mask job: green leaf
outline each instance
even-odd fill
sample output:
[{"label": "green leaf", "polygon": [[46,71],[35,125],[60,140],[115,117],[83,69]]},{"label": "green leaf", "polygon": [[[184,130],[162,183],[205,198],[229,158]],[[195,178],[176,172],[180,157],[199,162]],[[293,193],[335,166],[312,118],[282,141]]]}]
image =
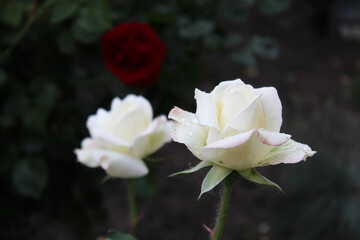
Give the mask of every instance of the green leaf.
[{"label": "green leaf", "polygon": [[220,7],[220,13],[226,18],[231,21],[236,23],[240,23],[244,22],[247,18],[249,14],[249,10],[247,8],[246,9],[247,5],[237,4],[235,5],[224,0]]},{"label": "green leaf", "polygon": [[169,177],[171,177],[182,174],[187,174],[195,172],[205,167],[207,167],[213,165],[211,162],[207,161],[201,161],[200,163],[195,166],[191,168],[190,169],[175,173],[170,175]]},{"label": "green leaf", "polygon": [[104,239],[101,240],[137,240],[134,236],[127,234],[120,233],[114,230],[109,230],[109,232]]},{"label": "green leaf", "polygon": [[30,159],[25,159],[19,162],[14,168],[12,174],[12,183],[16,191],[20,194],[27,197],[35,198],[39,198],[45,187],[47,183],[47,166],[44,160],[40,158],[28,158]]},{"label": "green leaf", "polygon": [[79,17],[77,21],[78,26],[81,28],[86,32],[96,33],[100,33],[111,28],[112,27],[110,15],[110,10],[108,4],[106,0],[90,0],[89,5],[81,11]]},{"label": "green leaf", "polygon": [[291,0],[258,0],[257,3],[259,11],[264,14],[276,14],[281,12],[284,11],[289,8],[291,4]]},{"label": "green leaf", "polygon": [[246,66],[252,66],[256,65],[256,60],[254,56],[251,51],[250,51],[246,49],[240,52],[236,52],[230,55],[230,57],[233,61]]},{"label": "green leaf", "polygon": [[216,186],[232,172],[232,170],[215,165],[213,167],[208,173],[204,179],[202,183],[201,189],[201,193],[200,193],[199,197],[200,199],[201,195],[211,190]]},{"label": "green leaf", "polygon": [[213,31],[214,30],[214,26],[212,22],[207,20],[198,20],[194,22],[190,22],[186,17],[184,17],[179,20],[179,35],[185,39],[192,40],[196,39],[210,35]]},{"label": "green leaf", "polygon": [[58,35],[57,40],[57,45],[60,52],[67,55],[70,55],[75,51],[76,47],[75,41],[73,36],[71,32],[67,30],[64,30]]},{"label": "green leaf", "polygon": [[249,44],[250,49],[255,53],[262,57],[269,59],[276,59],[279,53],[279,47],[275,40],[271,38],[267,37],[260,37],[256,36],[251,39],[251,40]]},{"label": "green leaf", "polygon": [[0,69],[0,86],[4,84],[7,80],[7,75],[5,71],[1,68]]},{"label": "green leaf", "polygon": [[73,1],[66,0],[62,0],[57,2],[54,7],[51,18],[51,23],[56,24],[61,22],[71,17],[77,12],[78,8],[78,3],[77,3]]},{"label": "green leaf", "polygon": [[241,35],[237,34],[231,34],[229,35],[225,38],[224,43],[225,47],[229,48],[237,45],[242,42],[242,38]]},{"label": "green leaf", "polygon": [[238,171],[239,174],[246,179],[250,181],[258,184],[272,186],[277,188],[281,191],[283,192],[283,191],[280,186],[273,182],[268,179],[257,172],[255,168],[253,168],[248,170],[242,171]]},{"label": "green leaf", "polygon": [[19,27],[21,23],[24,11],[25,11],[25,4],[19,1],[13,0],[8,2],[2,7],[2,8],[0,12],[0,21],[4,23],[11,27]]}]

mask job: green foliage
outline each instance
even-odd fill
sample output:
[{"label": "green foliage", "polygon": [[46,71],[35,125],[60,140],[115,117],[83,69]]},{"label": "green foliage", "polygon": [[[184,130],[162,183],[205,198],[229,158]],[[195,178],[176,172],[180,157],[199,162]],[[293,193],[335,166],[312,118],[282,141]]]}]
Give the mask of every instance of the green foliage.
[{"label": "green foliage", "polygon": [[6,24],[11,27],[19,27],[22,21],[24,12],[25,12],[26,8],[26,6],[23,1],[19,0],[12,0],[14,1],[9,1],[4,4],[0,10],[0,21]]},{"label": "green foliage", "polygon": [[257,3],[259,11],[264,14],[276,14],[281,12],[284,11],[289,8],[291,4],[291,0],[257,0]]},{"label": "green foliage", "polygon": [[264,58],[271,59],[276,59],[279,53],[279,48],[276,42],[272,39],[267,37],[263,38],[258,36],[256,36],[252,38],[249,43],[249,48],[256,54]]},{"label": "green foliage", "polygon": [[39,198],[46,186],[48,173],[47,166],[44,160],[38,157],[33,157],[35,158],[30,158],[22,160],[16,164],[13,170],[12,175],[12,183],[16,191],[22,195],[28,197],[35,198]]},{"label": "green foliage", "polygon": [[[99,197],[99,189],[95,186],[103,176],[103,172],[81,166],[76,161],[73,151],[88,133],[85,124],[87,117],[106,104],[115,95],[123,97],[130,92],[143,95],[152,101],[156,115],[168,111],[174,102],[181,100],[184,104],[203,75],[202,60],[213,54],[218,55],[223,59],[234,58],[243,66],[255,64],[258,56],[271,59],[275,57],[274,50],[263,46],[263,42],[250,44],[247,37],[233,33],[226,28],[223,20],[246,25],[247,18],[258,4],[256,0],[224,1],[189,0],[183,1],[72,0],[48,0],[40,1],[18,0],[3,0],[0,4],[0,127],[2,146],[6,146],[2,154],[3,158],[0,162],[0,177],[4,185],[9,185],[2,194],[10,197],[6,211],[10,213],[19,208],[16,204],[23,199],[31,198],[49,201],[60,201],[66,203],[66,209],[59,210],[65,219],[67,213],[84,224],[81,228],[74,223],[71,227],[76,230],[76,239],[88,239],[89,230],[85,220],[91,217],[86,214],[88,201],[94,201],[98,210],[100,205],[93,196]],[[101,35],[114,26],[129,21],[148,22],[166,45],[167,52],[159,81],[154,86],[147,88],[128,88],[107,71],[100,52]],[[139,199],[153,197],[156,181],[155,175],[150,175],[135,181],[136,193]],[[207,189],[213,187],[213,171],[209,175],[206,182]],[[26,233],[20,232],[12,238],[27,239]],[[24,206],[25,212],[30,213],[35,207],[31,204]],[[238,55],[243,51],[248,54],[242,60]],[[14,218],[8,217],[5,222],[17,222]],[[151,172],[156,172],[156,167],[150,163]],[[89,182],[94,183],[89,188]],[[91,197],[81,195],[91,194]],[[2,238],[11,238],[6,235]]]},{"label": "green foliage", "polygon": [[120,233],[114,230],[110,230],[108,234],[107,234],[105,238],[101,238],[104,240],[136,240],[136,238],[134,236],[127,234]]},{"label": "green foliage", "polygon": [[58,35],[57,40],[57,45],[60,52],[64,54],[69,55],[73,54],[76,48],[76,45],[74,37],[71,33],[71,32],[67,30],[64,30]]},{"label": "green foliage", "polygon": [[7,75],[4,69],[0,68],[0,86],[4,84],[7,80]]},{"label": "green foliage", "polygon": [[316,160],[303,166],[300,165],[290,172],[285,184],[287,190],[286,195],[275,199],[274,203],[275,209],[275,217],[273,226],[275,229],[275,233],[290,239],[301,239],[305,240],[320,239],[346,239],[353,240],[357,239],[360,233],[358,226],[360,223],[360,216],[358,213],[358,207],[360,203],[360,196],[359,187],[360,182],[359,173],[347,167],[340,162],[342,160],[333,160],[332,157],[320,154]]},{"label": "green foliage", "polygon": [[78,9],[78,3],[73,1],[67,0],[61,0],[63,1],[58,1],[54,6],[54,7],[51,18],[51,22],[55,24],[59,23],[67,19],[68,19],[74,15]]}]

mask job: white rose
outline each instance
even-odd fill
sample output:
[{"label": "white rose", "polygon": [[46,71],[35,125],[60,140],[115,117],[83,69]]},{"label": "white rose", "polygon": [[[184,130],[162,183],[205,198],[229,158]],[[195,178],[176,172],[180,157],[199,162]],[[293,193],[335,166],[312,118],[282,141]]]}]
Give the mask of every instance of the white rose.
[{"label": "white rose", "polygon": [[291,135],[280,133],[280,129],[282,122],[282,107],[276,89],[272,87],[266,87],[255,89],[251,86],[244,84],[241,79],[230,81],[225,81],[221,83],[209,94],[196,89],[195,96],[197,107],[195,114],[188,112],[176,107],[169,112],[169,118],[176,121],[172,137],[174,141],[185,144],[192,153],[203,162],[193,169],[182,173],[192,172],[202,167],[211,165],[220,167],[216,172],[222,171],[222,179],[234,169],[244,176],[250,175],[245,171],[255,167],[285,163],[295,163],[305,159],[309,156],[313,156],[315,152],[307,145],[296,142],[290,139]]},{"label": "white rose", "polygon": [[110,112],[100,108],[95,115],[90,115],[86,123],[92,138],[85,138],[81,144],[81,149],[75,149],[78,161],[90,167],[96,167],[100,166],[106,171],[109,176],[124,178],[134,178],[143,176],[148,173],[148,169],[142,159],[160,148],[165,143],[171,139],[172,123],[168,121],[165,116],[160,116],[154,119],[151,105],[146,99],[141,96],[129,95],[122,100],[118,98],[114,98],[112,102]]}]

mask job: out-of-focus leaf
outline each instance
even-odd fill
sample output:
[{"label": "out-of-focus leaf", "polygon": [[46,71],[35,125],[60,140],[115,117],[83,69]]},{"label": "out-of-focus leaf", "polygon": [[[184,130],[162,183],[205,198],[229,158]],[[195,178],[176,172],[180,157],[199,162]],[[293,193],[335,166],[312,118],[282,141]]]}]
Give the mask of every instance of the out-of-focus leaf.
[{"label": "out-of-focus leaf", "polygon": [[236,23],[240,23],[244,21],[247,17],[249,12],[245,5],[237,4],[233,5],[235,4],[232,2],[230,3],[225,1],[225,2],[222,3],[220,9],[220,13],[226,18]]},{"label": "out-of-focus leaf", "polygon": [[3,111],[4,109],[4,114],[9,115],[16,118],[19,117],[23,116],[25,112],[29,110],[29,102],[28,98],[24,95],[19,94],[15,95],[14,95],[8,98],[4,104]]},{"label": "out-of-focus leaf", "polygon": [[229,48],[237,45],[242,42],[242,37],[238,34],[232,34],[228,36],[227,36],[224,41],[224,45]]},{"label": "out-of-focus leaf", "polygon": [[100,34],[98,33],[91,32],[84,29],[79,21],[77,21],[72,27],[72,32],[75,39],[80,42],[86,44],[91,44],[97,42],[99,39]]},{"label": "out-of-focus leaf", "polygon": [[20,26],[25,8],[24,4],[20,1],[15,0],[9,1],[0,9],[0,21],[12,27],[16,27]]},{"label": "out-of-focus leaf", "polygon": [[94,43],[98,41],[100,34],[112,27],[111,22],[109,6],[108,7],[107,1],[103,0],[90,0],[89,5],[85,8],[81,10],[79,15],[72,27],[72,31],[75,39],[83,43],[88,44]]},{"label": "out-of-focus leaf", "polygon": [[252,66],[256,65],[256,60],[254,56],[251,51],[250,51],[246,49],[240,52],[236,52],[230,55],[230,58],[237,63],[247,66]]},{"label": "out-of-focus leaf", "polygon": [[220,45],[221,47],[222,39],[221,40],[220,36],[213,34],[209,34],[211,35],[206,36],[204,40],[204,42],[205,46],[206,46],[211,49],[215,49],[219,47]]},{"label": "out-of-focus leaf", "polygon": [[55,6],[54,6],[51,18],[51,23],[56,24],[61,22],[71,17],[75,14],[78,9],[78,3],[73,1],[65,0],[60,1],[56,2]]},{"label": "out-of-focus leaf", "polygon": [[271,38],[267,37],[260,37],[256,36],[251,39],[251,40],[249,44],[250,49],[255,53],[262,57],[269,59],[276,59],[279,53],[279,47],[275,40]]},{"label": "out-of-focus leaf", "polygon": [[114,230],[109,230],[109,232],[106,236],[105,238],[99,238],[102,240],[137,240],[134,236],[127,234],[120,233]]},{"label": "out-of-focus leaf", "polygon": [[212,22],[207,20],[198,20],[195,22],[191,22],[186,18],[181,18],[179,21],[179,35],[185,39],[191,40],[201,38],[199,37],[204,37],[212,33],[214,29],[214,26]]},{"label": "out-of-focus leaf", "polygon": [[177,16],[175,14],[169,13],[150,13],[146,15],[149,22],[153,23],[164,24],[171,25],[175,24],[177,20]]},{"label": "out-of-focus leaf", "polygon": [[257,0],[239,0],[239,4],[243,5],[244,6],[249,6],[253,5],[256,1]]},{"label": "out-of-focus leaf", "polygon": [[26,128],[36,130],[44,130],[46,126],[47,114],[47,112],[37,108],[35,109],[31,109],[31,111],[27,111],[23,116],[22,118],[23,126]]},{"label": "out-of-focus leaf", "polygon": [[108,4],[106,0],[90,0],[88,6],[80,11],[80,14],[77,23],[84,31],[89,32],[96,33],[100,33],[111,28],[111,24],[110,11]]},{"label": "out-of-focus leaf", "polygon": [[276,14],[281,12],[284,11],[289,8],[291,4],[291,0],[257,0],[257,3],[259,11],[264,14]]},{"label": "out-of-focus leaf", "polygon": [[69,55],[73,53],[75,51],[76,47],[75,41],[73,36],[71,32],[66,30],[64,30],[58,35],[57,40],[57,45],[61,53]]},{"label": "out-of-focus leaf", "polygon": [[7,80],[7,74],[1,67],[0,69],[0,86],[4,84]]},{"label": "out-of-focus leaf", "polygon": [[59,98],[61,93],[59,87],[53,82],[51,82],[48,78],[44,77],[40,77],[38,78],[34,78],[31,83],[29,87],[29,91],[31,92],[34,105],[33,107],[47,112],[49,110],[54,106]]},{"label": "out-of-focus leaf", "polygon": [[47,183],[47,176],[48,172],[46,163],[43,159],[36,157],[38,158],[32,158],[21,160],[14,168],[12,174],[12,183],[17,192],[22,195],[27,197],[36,198],[40,198],[41,194],[45,188]]},{"label": "out-of-focus leaf", "polygon": [[0,126],[4,128],[9,128],[15,126],[15,122],[14,118],[8,115],[0,115]]},{"label": "out-of-focus leaf", "polygon": [[155,190],[155,186],[154,182],[151,181],[151,179],[145,176],[146,177],[134,179],[134,183],[136,196],[137,196],[144,199],[150,197],[154,195]]},{"label": "out-of-focus leaf", "polygon": [[[47,135],[46,126],[39,123],[34,123],[34,118],[35,120],[37,116],[35,114],[35,118],[32,116],[26,116],[24,117],[31,119],[27,121],[26,125],[21,133],[21,150],[26,153],[29,154],[38,153],[43,150],[46,146],[47,140]],[[34,127],[34,129],[30,128],[32,123]],[[30,121],[32,121],[31,123],[27,123]]]}]

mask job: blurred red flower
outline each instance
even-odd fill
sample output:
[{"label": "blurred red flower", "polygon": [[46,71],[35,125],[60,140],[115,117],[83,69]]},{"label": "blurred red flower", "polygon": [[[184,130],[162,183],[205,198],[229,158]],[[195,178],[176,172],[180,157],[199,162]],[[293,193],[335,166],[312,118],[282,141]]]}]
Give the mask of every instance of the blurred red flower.
[{"label": "blurred red flower", "polygon": [[107,66],[108,70],[126,84],[136,86],[147,86],[153,84],[157,79],[160,73],[162,63],[165,55],[166,49],[165,45],[157,35],[149,24],[136,22],[131,22],[127,23],[119,24],[107,32],[102,37],[102,54]]}]

